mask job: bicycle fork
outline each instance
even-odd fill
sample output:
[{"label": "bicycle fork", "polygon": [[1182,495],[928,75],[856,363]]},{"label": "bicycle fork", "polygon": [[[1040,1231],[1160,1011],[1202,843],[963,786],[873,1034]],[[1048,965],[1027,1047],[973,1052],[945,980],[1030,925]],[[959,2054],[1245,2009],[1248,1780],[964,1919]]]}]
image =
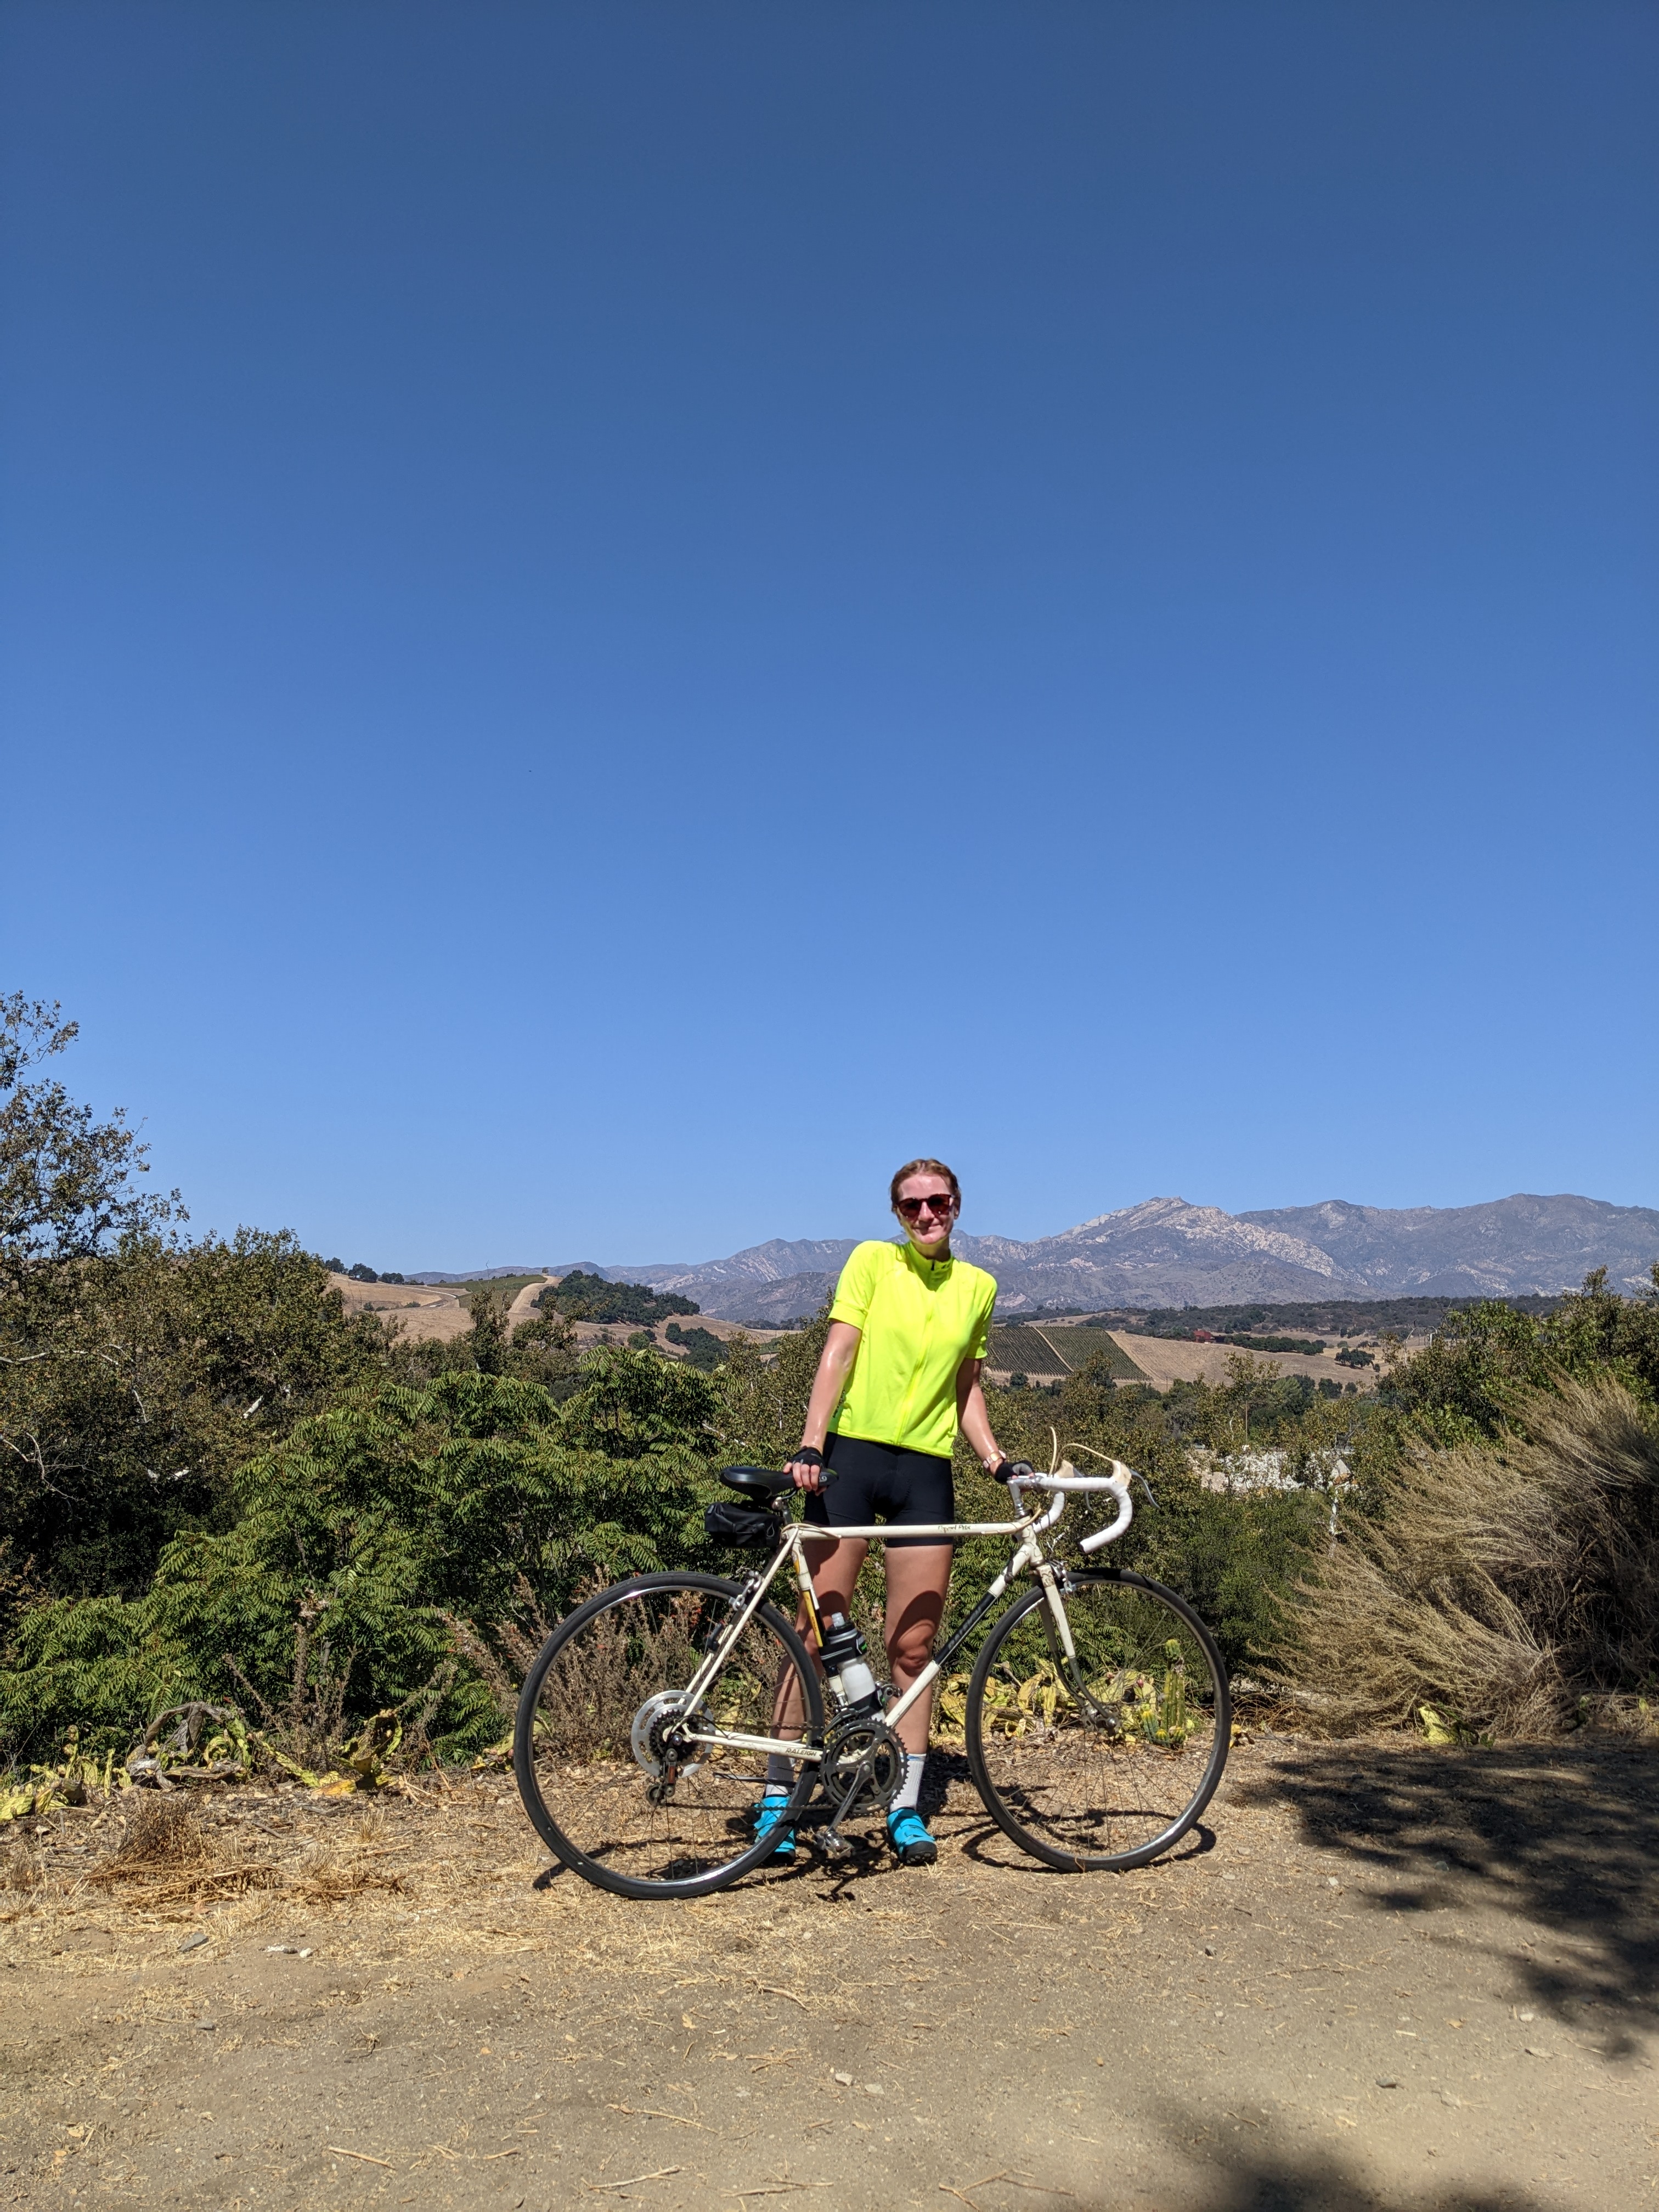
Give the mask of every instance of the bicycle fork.
[{"label": "bicycle fork", "polygon": [[1038,1575],[1045,1592],[1045,1628],[1055,1670],[1068,1676],[1082,1715],[1104,1717],[1105,1710],[1087,1688],[1079,1661],[1068,1616],[1063,1602],[1062,1572],[1046,1561],[1038,1567]]}]

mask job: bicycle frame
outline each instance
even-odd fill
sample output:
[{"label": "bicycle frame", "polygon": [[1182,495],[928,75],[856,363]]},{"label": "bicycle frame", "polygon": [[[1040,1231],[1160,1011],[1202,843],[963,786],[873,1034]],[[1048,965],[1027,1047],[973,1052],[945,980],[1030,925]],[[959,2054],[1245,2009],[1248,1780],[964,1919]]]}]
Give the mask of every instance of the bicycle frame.
[{"label": "bicycle frame", "polygon": [[[881,1718],[891,1729],[930,1687],[1019,1575],[1033,1567],[1046,1592],[1052,1621],[1066,1662],[1074,1661],[1075,1652],[1055,1565],[1045,1554],[1040,1539],[1059,1523],[1070,1492],[1109,1491],[1118,1502],[1113,1522],[1082,1540],[1081,1549],[1091,1553],[1122,1536],[1133,1516],[1129,1489],[1133,1471],[1114,1459],[1111,1476],[1082,1476],[1066,1462],[1050,1474],[1014,1479],[1009,1485],[1018,1509],[1028,1489],[1054,1492],[1053,1502],[1045,1511],[1024,1510],[1011,1522],[833,1527],[799,1520],[790,1522],[769,1566],[751,1577],[735,1618],[705,1656],[684,1693],[686,1711],[695,1712],[720,1670],[725,1653],[744,1629],[786,1564],[791,1564],[805,1610],[819,1647],[823,1640],[815,1589],[804,1552],[806,1544],[846,1538],[884,1542],[895,1538],[951,1540],[1007,1534],[1020,1540],[1008,1565],[991,1581],[981,1600],[902,1696],[883,1710]],[[805,1741],[686,1729],[685,1741],[780,1754],[807,1764],[822,1764],[823,1749]]]}]

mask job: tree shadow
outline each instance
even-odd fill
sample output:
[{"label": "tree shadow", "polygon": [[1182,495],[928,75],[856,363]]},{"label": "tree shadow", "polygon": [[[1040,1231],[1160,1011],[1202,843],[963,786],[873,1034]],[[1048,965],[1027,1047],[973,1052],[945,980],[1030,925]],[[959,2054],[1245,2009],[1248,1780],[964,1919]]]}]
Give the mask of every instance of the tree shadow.
[{"label": "tree shadow", "polygon": [[1607,2033],[1609,2057],[1633,2050],[1635,2028],[1653,2026],[1650,1993],[1659,1987],[1659,1918],[1653,1911],[1653,1870],[1659,1838],[1659,1747],[1583,1736],[1565,1741],[1478,1750],[1371,1741],[1336,1745],[1296,1743],[1233,1788],[1236,1802],[1290,1807],[1310,1845],[1343,1850],[1395,1881],[1390,1893],[1369,1899],[1376,1911],[1419,1913],[1451,1905],[1496,1907],[1548,1932],[1518,1931],[1516,1964],[1532,1995],[1558,2014],[1597,2010],[1613,2016],[1592,2024]]},{"label": "tree shadow", "polygon": [[1398,2186],[1361,2179],[1329,2152],[1286,2153],[1277,2157],[1266,2145],[1252,2154],[1239,2153],[1224,2171],[1212,2166],[1200,2175],[1188,2171],[1182,2195],[1194,2212],[1379,2212],[1385,2204],[1391,2212],[1528,2212],[1539,2200],[1506,2186],[1474,2190],[1460,2184],[1407,2196]]},{"label": "tree shadow", "polygon": [[1010,2166],[963,2188],[940,2187],[981,2212],[999,2212],[1026,2199],[1025,2192],[1071,2197],[1083,2212],[1142,2212],[1178,2204],[1187,2212],[1541,2212],[1542,2199],[1509,2181],[1474,2187],[1463,2180],[1431,2181],[1420,2190],[1395,2178],[1362,2175],[1332,2146],[1276,2144],[1267,2130],[1259,2141],[1241,2142],[1215,2133],[1215,2122],[1171,2105],[1162,2114],[1167,2139],[1159,2179],[1114,2178],[1082,2191],[1046,2190],[1036,2174]]}]

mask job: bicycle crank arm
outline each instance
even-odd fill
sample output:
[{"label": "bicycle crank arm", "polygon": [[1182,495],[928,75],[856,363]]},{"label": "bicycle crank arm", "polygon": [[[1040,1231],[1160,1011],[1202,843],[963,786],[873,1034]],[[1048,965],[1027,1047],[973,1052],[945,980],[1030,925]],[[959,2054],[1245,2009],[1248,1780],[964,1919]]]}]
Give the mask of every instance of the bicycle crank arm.
[{"label": "bicycle crank arm", "polygon": [[878,1747],[865,1755],[854,1774],[851,1786],[846,1792],[819,1839],[819,1845],[826,1856],[832,1858],[845,1856],[852,1848],[850,1843],[840,1833],[840,1824],[848,1814],[868,1784]]}]

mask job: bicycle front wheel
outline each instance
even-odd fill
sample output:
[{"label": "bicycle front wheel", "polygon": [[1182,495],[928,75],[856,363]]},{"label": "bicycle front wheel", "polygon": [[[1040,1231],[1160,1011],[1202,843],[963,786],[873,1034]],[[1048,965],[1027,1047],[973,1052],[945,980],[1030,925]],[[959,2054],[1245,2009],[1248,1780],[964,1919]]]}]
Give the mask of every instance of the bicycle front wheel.
[{"label": "bicycle front wheel", "polygon": [[1074,1651],[1067,1657],[1044,1590],[1034,1589],[1004,1614],[982,1648],[969,1686],[965,1718],[969,1770],[988,1811],[1016,1844],[1050,1865],[1066,1871],[1122,1870],[1144,1864],[1171,1847],[1198,1820],[1219,1782],[1231,1740],[1231,1698],[1224,1662],[1202,1620],[1178,1595],[1125,1570],[1072,1576],[1061,1597]]},{"label": "bicycle front wheel", "polygon": [[[755,1843],[753,1814],[766,1784],[767,1752],[748,1744],[696,1741],[705,1735],[781,1740],[777,1716],[791,1714],[793,1735],[822,1741],[823,1704],[816,1672],[799,1635],[775,1608],[763,1603],[723,1651],[720,1668],[693,1708],[684,1692],[708,1654],[729,1632],[742,1592],[737,1583],[695,1572],[635,1576],[595,1595],[556,1628],[537,1656],[520,1693],[514,1736],[514,1765],[521,1797],[535,1829],[565,1865],[598,1886],[635,1898],[702,1895],[763,1863],[776,1842]],[[793,1759],[789,1810],[803,1810],[817,1781],[817,1762]]]}]

